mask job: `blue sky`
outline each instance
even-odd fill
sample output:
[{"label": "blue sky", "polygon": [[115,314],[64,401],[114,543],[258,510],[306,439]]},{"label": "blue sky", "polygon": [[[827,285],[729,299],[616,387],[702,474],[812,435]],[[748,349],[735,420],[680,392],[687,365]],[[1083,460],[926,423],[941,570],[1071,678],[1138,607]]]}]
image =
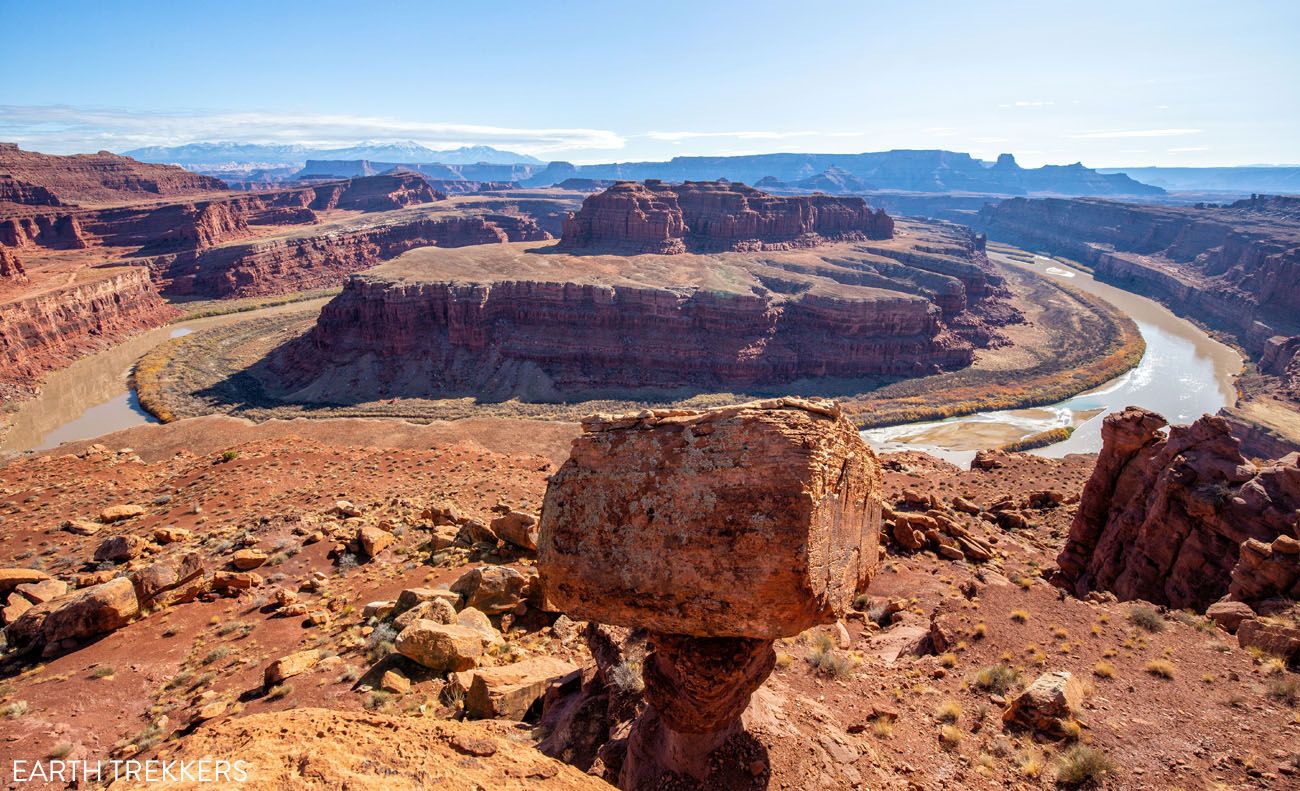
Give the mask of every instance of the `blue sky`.
[{"label": "blue sky", "polygon": [[947,148],[990,158],[1009,150],[1025,165],[1082,161],[1090,166],[1300,163],[1300,2],[1224,2],[816,2],[448,2],[80,2],[0,0],[0,139],[56,153],[211,140],[348,144],[364,139],[412,139],[436,148],[479,143],[575,162],[659,159],[681,154],[731,154],[785,151],[854,152],[903,148]]}]

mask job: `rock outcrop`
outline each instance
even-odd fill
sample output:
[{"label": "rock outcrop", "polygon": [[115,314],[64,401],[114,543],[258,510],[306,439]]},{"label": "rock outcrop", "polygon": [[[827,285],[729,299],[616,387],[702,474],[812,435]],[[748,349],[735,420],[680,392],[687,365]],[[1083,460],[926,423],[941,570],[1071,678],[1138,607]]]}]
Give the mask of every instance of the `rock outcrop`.
[{"label": "rock outcrop", "polygon": [[1174,607],[1204,610],[1225,595],[1249,603],[1275,595],[1297,596],[1295,563],[1289,552],[1300,533],[1300,455],[1295,454],[1260,467],[1244,460],[1225,420],[1207,415],[1190,426],[1171,426],[1164,437],[1165,419],[1151,412],[1133,407],[1104,419],[1102,448],[1095,471],[1086,486],[1066,544],[1058,560],[1062,581],[1080,597],[1092,590],[1110,590],[1122,599],[1142,599]]},{"label": "rock outcrop", "polygon": [[0,248],[0,285],[4,282],[16,283],[26,280],[26,271],[15,253],[5,248]]},{"label": "rock outcrop", "polygon": [[837,619],[870,579],[877,560],[881,475],[873,454],[834,404],[790,398],[702,412],[671,410],[623,416],[602,416],[586,421],[569,459],[550,480],[542,513],[537,562],[546,599],[572,617],[650,631],[651,650],[642,669],[648,708],[633,724],[619,783],[625,789],[652,786],[668,771],[707,781],[710,755],[740,731],[740,716],[774,665],[773,641]]},{"label": "rock outcrop", "polygon": [[736,182],[687,182],[674,186],[653,179],[643,182],[621,182],[586,199],[582,208],[565,222],[561,249],[673,254],[694,251],[787,249],[814,246],[826,240],[887,239],[893,237],[894,221],[881,210],[872,212],[862,199],[817,195],[793,197],[774,196]]},{"label": "rock outcrop", "polygon": [[[227,189],[223,181],[191,172],[175,166],[144,163],[105,151],[94,154],[59,156],[20,150],[16,144],[0,143],[0,176],[8,176],[19,182],[25,182],[23,195],[40,197],[40,201],[18,200],[14,202],[43,205],[58,205],[62,203],[103,202],[152,196],[188,195]],[[0,190],[0,200],[14,200]],[[8,192],[14,195],[16,187]]]}]

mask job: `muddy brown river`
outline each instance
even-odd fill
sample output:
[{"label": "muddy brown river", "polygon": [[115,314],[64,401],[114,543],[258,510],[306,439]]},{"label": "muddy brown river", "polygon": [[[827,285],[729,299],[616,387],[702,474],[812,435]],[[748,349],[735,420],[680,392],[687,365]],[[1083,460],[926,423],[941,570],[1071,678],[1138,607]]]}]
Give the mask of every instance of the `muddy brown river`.
[{"label": "muddy brown river", "polygon": [[320,308],[328,301],[329,297],[255,310],[178,322],[134,337],[115,347],[80,359],[69,366],[46,376],[39,397],[20,404],[9,434],[0,446],[0,456],[24,451],[51,449],[65,442],[87,439],[134,426],[157,421],[142,409],[128,383],[129,372],[139,359],[161,342],[199,330],[244,321],[280,312]]},{"label": "muddy brown river", "polygon": [[1072,452],[1097,452],[1101,446],[1100,427],[1105,415],[1131,405],[1152,409],[1176,424],[1187,423],[1235,402],[1235,379],[1242,369],[1242,358],[1232,349],[1154,301],[1095,280],[1091,275],[1037,255],[1032,266],[990,250],[989,258],[999,264],[1033,270],[1109,301],[1134,320],[1145,340],[1146,352],[1137,367],[1096,389],[1081,394],[1057,404],[1030,409],[985,412],[941,421],[884,427],[863,432],[863,436],[877,451],[921,450],[966,467],[978,449],[1000,446],[1052,428],[1074,426],[1070,439],[1031,452],[1056,458]]}]

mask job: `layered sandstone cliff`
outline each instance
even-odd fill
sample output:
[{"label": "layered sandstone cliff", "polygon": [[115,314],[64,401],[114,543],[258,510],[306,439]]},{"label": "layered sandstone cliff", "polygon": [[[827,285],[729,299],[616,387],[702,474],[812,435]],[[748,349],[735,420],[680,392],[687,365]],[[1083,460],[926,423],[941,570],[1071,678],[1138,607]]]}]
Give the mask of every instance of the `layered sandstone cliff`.
[{"label": "layered sandstone cliff", "polygon": [[[227,186],[218,179],[190,172],[175,166],[144,163],[105,151],[94,154],[59,156],[20,150],[16,144],[0,143],[0,175],[37,187],[44,195],[42,200],[35,202],[44,205],[58,205],[62,203],[99,203],[153,196],[187,195],[224,190]],[[32,200],[16,200],[20,203],[32,203]],[[28,189],[24,194],[33,195]],[[57,199],[50,204],[49,198]]]},{"label": "layered sandstone cliff", "polygon": [[1019,319],[974,236],[954,226],[924,225],[870,249],[849,241],[784,251],[619,255],[563,253],[563,245],[509,244],[458,250],[423,248],[349,280],[342,293],[324,308],[312,332],[274,354],[266,382],[289,400],[341,403],[387,397],[517,397],[544,401],[638,393],[653,398],[676,392],[776,386],[812,379],[852,380],[875,376],[910,376],[969,365],[978,346],[999,342],[997,327]]},{"label": "layered sandstone cliff", "polygon": [[1203,609],[1227,595],[1248,603],[1276,596],[1295,598],[1300,594],[1300,582],[1284,562],[1280,572],[1267,562],[1280,538],[1278,559],[1300,546],[1300,457],[1295,454],[1258,466],[1244,459],[1226,421],[1207,415],[1191,425],[1167,427],[1162,416],[1134,407],[1107,417],[1103,427],[1103,446],[1094,473],[1086,486],[1066,544],[1058,560],[1062,580],[1079,596],[1091,590],[1111,590],[1122,599],[1142,599],[1174,607]]},{"label": "layered sandstone cliff", "polygon": [[448,247],[550,239],[528,216],[505,214],[478,214],[462,216],[418,216],[376,224],[362,222],[351,227],[333,228],[331,233],[233,244],[153,257],[150,264],[167,295],[218,298],[261,296],[336,285],[348,275],[372,267],[412,249],[428,246]]},{"label": "layered sandstone cliff", "polygon": [[688,182],[673,186],[657,180],[642,182],[621,182],[586,199],[581,210],[569,217],[564,226],[562,249],[668,254],[690,251],[743,250],[775,250],[814,246],[826,240],[888,239],[893,235],[893,221],[882,211],[872,212],[862,199],[820,195],[789,197],[771,195],[736,182]]},{"label": "layered sandstone cliff", "polygon": [[178,312],[164,303],[152,285],[146,268],[123,267],[90,271],[76,278],[71,284],[45,289],[34,294],[17,296],[0,305],[0,383],[28,388],[47,371],[61,367],[81,355],[110,346],[136,332],[160,326]]},{"label": "layered sandstone cliff", "polygon": [[1072,257],[1092,267],[1099,278],[1154,297],[1206,323],[1233,332],[1250,351],[1260,354],[1266,341],[1277,335],[1300,335],[1300,209],[1294,200],[1272,196],[1258,196],[1226,206],[1174,207],[1126,204],[1094,199],[1013,199],[983,208],[978,220],[995,237]]}]

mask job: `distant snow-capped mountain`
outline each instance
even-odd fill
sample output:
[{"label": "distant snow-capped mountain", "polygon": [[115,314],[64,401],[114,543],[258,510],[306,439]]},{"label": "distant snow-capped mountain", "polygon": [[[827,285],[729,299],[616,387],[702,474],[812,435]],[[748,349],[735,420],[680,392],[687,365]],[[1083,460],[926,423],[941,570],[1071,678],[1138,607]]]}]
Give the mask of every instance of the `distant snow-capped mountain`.
[{"label": "distant snow-capped mountain", "polygon": [[296,144],[257,144],[226,142],[197,142],[176,146],[155,146],[133,149],[121,153],[144,162],[180,165],[192,169],[220,166],[302,166],[308,160],[367,160],[406,163],[476,164],[482,162],[494,164],[543,164],[542,160],[528,155],[501,150],[488,146],[468,146],[447,150],[436,150],[412,141],[381,142],[365,141],[354,146],[334,149],[317,148]]}]

